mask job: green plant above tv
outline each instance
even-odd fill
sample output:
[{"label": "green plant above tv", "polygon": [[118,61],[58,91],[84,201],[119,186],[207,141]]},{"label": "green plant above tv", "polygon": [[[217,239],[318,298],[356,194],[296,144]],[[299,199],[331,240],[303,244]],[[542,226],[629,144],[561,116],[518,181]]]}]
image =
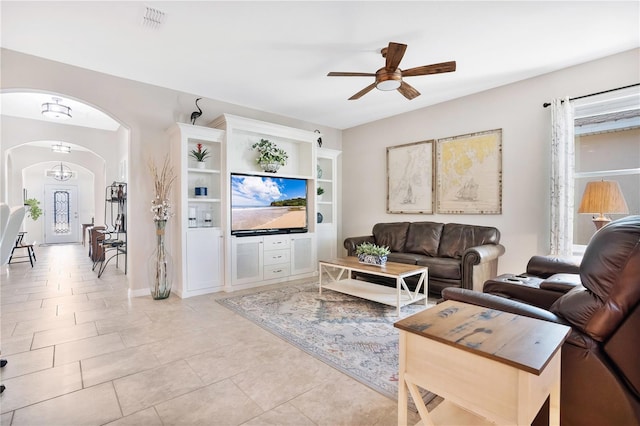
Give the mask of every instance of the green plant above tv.
[{"label": "green plant above tv", "polygon": [[256,159],[256,163],[260,165],[265,171],[275,173],[280,166],[286,165],[288,158],[288,154],[274,143],[266,139],[261,139],[260,141],[253,144],[251,148],[258,151],[258,156]]}]

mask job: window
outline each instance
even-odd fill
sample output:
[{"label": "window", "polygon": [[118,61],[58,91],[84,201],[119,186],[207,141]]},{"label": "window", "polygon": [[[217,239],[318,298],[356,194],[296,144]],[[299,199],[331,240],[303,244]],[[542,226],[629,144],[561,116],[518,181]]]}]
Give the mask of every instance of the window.
[{"label": "window", "polygon": [[70,204],[69,200],[70,196],[70,192],[63,190],[54,191],[54,211],[53,230],[55,234],[68,234],[71,232],[70,227]]},{"label": "window", "polygon": [[[640,214],[640,85],[630,88],[618,90],[573,101],[575,110],[575,167],[574,180],[575,186],[573,244],[575,253],[582,253],[595,231],[592,215],[576,213],[587,182],[597,180],[612,180],[618,182],[629,208],[629,214]],[[613,220],[627,215],[606,214]]]}]

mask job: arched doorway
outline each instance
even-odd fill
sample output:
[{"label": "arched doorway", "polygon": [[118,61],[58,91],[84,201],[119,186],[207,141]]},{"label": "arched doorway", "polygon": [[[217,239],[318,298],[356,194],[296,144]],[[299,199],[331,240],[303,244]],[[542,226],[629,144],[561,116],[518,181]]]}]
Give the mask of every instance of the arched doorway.
[{"label": "arched doorway", "polygon": [[[91,105],[56,94],[13,90],[0,93],[3,108],[2,113],[3,135],[2,157],[3,171],[2,200],[13,206],[22,204],[26,198],[36,197],[40,202],[45,214],[37,221],[25,220],[24,227],[33,242],[78,242],[82,240],[81,224],[104,222],[104,188],[113,181],[125,180],[128,172],[122,165],[128,164],[129,141],[129,131],[109,115]],[[65,120],[49,119],[42,116],[42,109],[54,96],[61,105],[69,106],[72,117]],[[57,181],[46,174],[61,164],[74,172],[74,179],[64,182]],[[61,144],[70,148],[65,152],[55,152],[52,147]],[[64,190],[57,193],[60,198],[57,213],[54,195],[56,188]],[[76,194],[71,190],[65,194],[65,190],[74,187]],[[64,196],[68,196],[69,204],[65,204]],[[70,223],[63,223],[66,216]],[[77,209],[72,206],[77,201]]]}]

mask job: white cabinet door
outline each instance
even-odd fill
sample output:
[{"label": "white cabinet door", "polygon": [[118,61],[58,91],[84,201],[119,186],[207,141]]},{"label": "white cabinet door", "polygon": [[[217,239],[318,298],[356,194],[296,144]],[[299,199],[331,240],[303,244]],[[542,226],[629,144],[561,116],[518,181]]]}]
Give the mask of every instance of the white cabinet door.
[{"label": "white cabinet door", "polygon": [[195,229],[187,231],[186,244],[186,276],[185,295],[182,297],[197,295],[193,293],[203,294],[222,286],[222,239],[220,229]]},{"label": "white cabinet door", "polygon": [[329,260],[337,257],[336,238],[337,233],[334,224],[319,224],[317,228],[317,244],[318,248],[317,252],[318,260]]},{"label": "white cabinet door", "polygon": [[264,264],[263,257],[263,237],[237,237],[232,239],[232,285],[236,285],[260,281],[263,279],[263,268]]},{"label": "white cabinet door", "polygon": [[315,253],[315,235],[310,233],[294,235],[291,236],[291,275],[294,275],[316,271],[317,263],[314,255]]}]

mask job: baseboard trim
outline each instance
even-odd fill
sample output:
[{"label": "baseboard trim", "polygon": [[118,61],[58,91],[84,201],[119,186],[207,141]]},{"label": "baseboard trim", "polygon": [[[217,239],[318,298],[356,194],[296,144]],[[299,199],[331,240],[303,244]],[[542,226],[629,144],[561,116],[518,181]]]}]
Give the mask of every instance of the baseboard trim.
[{"label": "baseboard trim", "polygon": [[128,296],[129,298],[138,297],[148,296],[149,294],[149,289],[135,289],[137,290],[128,289]]}]

